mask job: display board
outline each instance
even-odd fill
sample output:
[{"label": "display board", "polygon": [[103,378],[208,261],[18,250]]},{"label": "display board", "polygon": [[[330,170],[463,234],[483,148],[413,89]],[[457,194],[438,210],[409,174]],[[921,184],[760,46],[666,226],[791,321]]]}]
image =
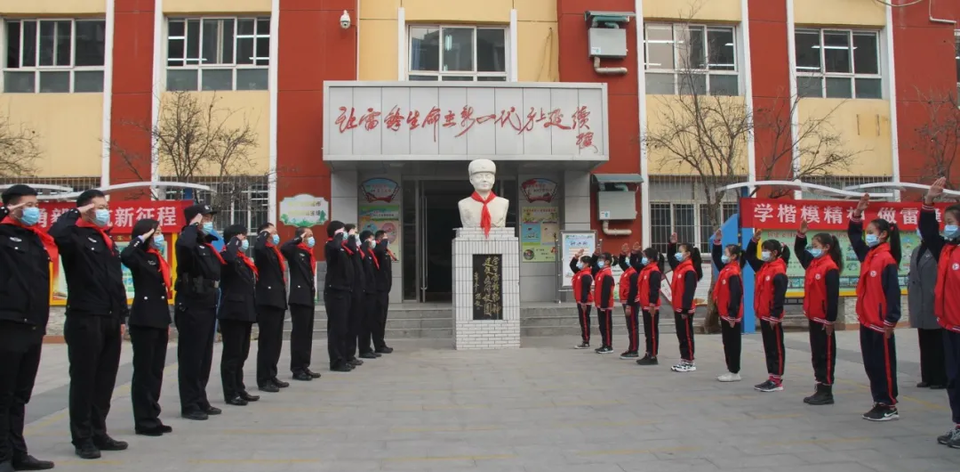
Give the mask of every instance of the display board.
[{"label": "display board", "polygon": [[595,231],[574,231],[562,230],[560,233],[560,253],[558,262],[561,281],[561,288],[572,288],[572,278],[574,274],[569,267],[570,260],[582,249],[585,255],[592,255],[595,251],[597,247],[597,235]]}]

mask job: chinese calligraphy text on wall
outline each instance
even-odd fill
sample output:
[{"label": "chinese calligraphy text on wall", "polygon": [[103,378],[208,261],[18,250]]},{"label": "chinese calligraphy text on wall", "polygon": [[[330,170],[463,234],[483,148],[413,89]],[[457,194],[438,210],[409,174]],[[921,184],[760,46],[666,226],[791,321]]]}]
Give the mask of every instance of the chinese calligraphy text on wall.
[{"label": "chinese calligraphy text on wall", "polygon": [[477,254],[473,256],[472,272],[473,314],[473,320],[503,320],[502,259],[502,255],[498,254],[493,255]]}]

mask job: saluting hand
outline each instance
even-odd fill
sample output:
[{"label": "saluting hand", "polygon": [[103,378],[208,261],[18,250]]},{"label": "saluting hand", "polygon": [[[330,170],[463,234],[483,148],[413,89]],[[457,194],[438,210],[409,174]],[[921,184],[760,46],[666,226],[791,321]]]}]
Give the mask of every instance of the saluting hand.
[{"label": "saluting hand", "polygon": [[150,239],[152,237],[156,230],[152,229],[140,236],[142,241],[146,241]]},{"label": "saluting hand", "polygon": [[628,243],[624,243],[621,248],[621,254],[625,254],[629,252],[630,248],[629,244]]},{"label": "saluting hand", "polygon": [[12,213],[14,211],[26,205],[26,202],[22,202],[15,205],[11,205],[5,206],[8,211]]},{"label": "saluting hand", "polygon": [[639,242],[635,242],[632,247],[632,251],[635,253],[637,253],[641,252],[642,248],[642,247]]},{"label": "saluting hand", "polygon": [[674,233],[672,233],[669,239],[669,243],[674,245],[678,243],[678,235],[675,231]]},{"label": "saluting hand", "polygon": [[870,201],[870,194],[864,194],[859,200],[854,212],[854,216],[858,217],[862,216],[863,212],[869,207]]},{"label": "saluting hand", "polygon": [[802,235],[806,235],[809,229],[809,225],[806,219],[802,219],[800,227],[799,232]]},{"label": "saluting hand", "polygon": [[193,225],[201,223],[204,215],[198,214],[194,216],[194,217],[190,222],[191,225]]},{"label": "saluting hand", "polygon": [[717,230],[714,235],[714,242],[719,245],[721,243],[723,234],[721,229],[717,229]]},{"label": "saluting hand", "polygon": [[943,194],[946,183],[946,177],[941,177],[936,180],[927,192],[924,199],[925,203],[929,205],[933,204],[935,199]]}]

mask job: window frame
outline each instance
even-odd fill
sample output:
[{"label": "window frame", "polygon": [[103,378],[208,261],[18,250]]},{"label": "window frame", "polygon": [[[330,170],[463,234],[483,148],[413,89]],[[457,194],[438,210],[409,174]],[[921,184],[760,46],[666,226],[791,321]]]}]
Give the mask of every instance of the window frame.
[{"label": "window frame", "polygon": [[[666,253],[670,233],[677,232],[678,225],[676,217],[677,207],[693,208],[693,222],[692,226],[693,240],[679,242],[690,242],[700,249],[704,261],[710,261],[710,244],[715,229],[703,226],[709,224],[704,217],[705,208],[709,205],[702,201],[690,200],[680,201],[660,201],[650,202],[651,210],[651,224],[653,224],[653,213],[658,210],[662,212],[668,206],[670,222],[667,234],[668,239],[662,242],[653,237],[650,245],[669,258],[673,256]],[[721,222],[725,221],[731,216],[739,211],[739,206],[737,202],[720,201]],[[662,231],[662,225],[658,225],[657,229]]]},{"label": "window frame", "polygon": [[[101,22],[104,26],[104,50],[106,41],[106,18],[34,17],[24,18],[2,18],[2,30],[3,60],[2,75],[0,75],[0,89],[4,93],[16,94],[65,93],[104,93],[104,83],[106,71],[105,64],[90,66],[75,66],[77,49],[77,22]],[[41,52],[41,23],[55,23],[69,21],[71,26],[70,41],[69,65],[39,65]],[[68,90],[63,92],[47,92],[41,91],[41,76],[42,72],[68,72],[69,82]],[[5,76],[7,72],[16,73],[25,73],[32,72],[34,76],[34,92],[23,92],[7,91]],[[35,66],[23,66],[24,39],[23,28],[24,22],[36,22],[35,56]],[[76,72],[101,72],[100,90],[96,91],[76,91]],[[18,23],[20,27],[18,38],[19,42],[18,49],[19,56],[17,60],[19,68],[8,68],[8,40],[10,23]],[[54,51],[58,47],[54,41]],[[110,52],[104,51],[105,56]]]},{"label": "window frame", "polygon": [[[695,23],[644,22],[643,34],[644,71],[645,77],[651,74],[664,75],[672,75],[674,87],[672,95],[680,95],[681,87],[680,78],[681,74],[688,73],[703,75],[705,79],[704,95],[711,96],[710,77],[715,76],[735,77],[737,81],[737,92],[732,95],[726,94],[717,96],[741,96],[743,92],[740,62],[742,54],[739,30],[736,25]],[[721,29],[730,31],[733,43],[733,70],[710,69],[709,31]],[[681,66],[687,60],[682,57],[678,43],[682,43],[677,34],[680,28],[690,29],[695,28],[703,30],[703,46],[704,68],[687,69]],[[649,46],[651,44],[671,44],[673,55],[673,69],[651,69],[649,60]],[[670,26],[671,36],[671,41],[648,39],[648,30],[649,26],[660,27]]]},{"label": "window frame", "polygon": [[[879,100],[886,99],[888,95],[886,88],[887,82],[884,77],[882,30],[841,28],[831,28],[797,27],[794,33],[794,70],[797,82],[797,92],[800,97],[807,98],[825,98],[838,99]],[[848,40],[848,50],[851,73],[826,72],[826,57],[825,34],[837,34],[842,33],[846,35]],[[820,56],[819,73],[801,69],[797,62],[796,40],[799,34],[818,33]],[[874,35],[876,42],[876,54],[877,74],[857,73],[854,41],[857,35]],[[880,97],[857,97],[857,79],[880,80]],[[847,79],[850,84],[850,97],[827,97],[828,79]],[[816,78],[820,80],[821,92],[819,96],[805,95],[800,91],[800,77]]]},{"label": "window frame", "polygon": [[[165,18],[163,47],[164,67],[162,90],[167,91],[202,91],[264,91],[269,89],[270,47],[268,42],[267,56],[260,56],[256,40],[265,38],[272,42],[269,25],[266,33],[260,33],[259,28],[260,20],[268,20],[271,25],[274,20],[270,14],[232,16],[228,15],[196,16],[170,16]],[[231,20],[233,24],[233,48],[232,59],[230,63],[221,62],[209,65],[204,64],[203,50],[204,24],[208,21],[219,21],[218,35],[222,35],[222,25],[224,20]],[[258,70],[267,71],[267,82],[265,87],[254,89],[237,89],[239,70]],[[227,89],[204,89],[203,72],[212,70],[231,71],[231,87]],[[169,72],[172,71],[196,71],[196,88],[184,90],[179,89],[170,89]],[[189,21],[199,21],[198,58],[188,58],[188,29]],[[240,39],[252,39],[254,56],[251,64],[239,64],[236,59],[239,52],[238,43]],[[183,57],[172,59],[182,61],[184,65],[170,66],[170,43],[173,39],[183,41]],[[239,25],[241,20],[254,20],[254,34],[239,34]],[[170,25],[175,22],[183,22],[183,36],[170,36]],[[255,64],[259,60],[265,60],[267,64],[261,65]],[[188,61],[196,61],[196,64],[188,64]]]},{"label": "window frame", "polygon": [[[502,80],[483,80],[493,82],[510,82],[511,56],[512,52],[510,26],[498,25],[414,24],[409,24],[406,30],[407,40],[406,51],[405,81],[415,81],[410,77],[436,77],[436,81],[430,80],[425,82],[444,82],[443,77],[469,77],[473,80],[462,82],[483,82],[480,77],[493,78],[502,78]],[[442,44],[443,30],[447,28],[466,29],[472,29],[473,71],[431,71],[413,70],[413,56],[412,52],[414,36],[410,33],[416,28],[437,29]],[[478,51],[477,34],[478,30],[495,30],[502,31],[504,35],[504,71],[500,72],[484,71],[478,71]],[[443,63],[443,48],[441,43],[438,47],[438,69],[442,69]]]}]

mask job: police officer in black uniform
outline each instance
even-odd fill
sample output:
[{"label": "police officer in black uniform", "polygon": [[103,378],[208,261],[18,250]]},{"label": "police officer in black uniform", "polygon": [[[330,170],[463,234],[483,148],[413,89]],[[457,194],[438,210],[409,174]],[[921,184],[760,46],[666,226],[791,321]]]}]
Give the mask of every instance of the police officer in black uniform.
[{"label": "police officer in black uniform", "polygon": [[110,215],[109,206],[104,194],[97,189],[84,191],[77,199],[77,207],[62,214],[49,230],[58,246],[68,286],[68,295],[64,332],[70,365],[70,378],[69,409],[72,440],[77,455],[84,459],[95,459],[101,457],[101,451],[126,450],[127,443],[109,438],[106,429],[106,418],[109,412],[119,364],[122,338],[121,327],[128,311],[119,250],[109,233]]},{"label": "police officer in black uniform", "polygon": [[153,437],[172,432],[172,428],[162,423],[159,418],[161,410],[159,403],[168,343],[169,328],[171,319],[168,301],[172,290],[170,268],[162,252],[165,248],[165,240],[158,221],[153,219],[143,219],[134,223],[131,242],[121,253],[121,260],[131,273],[135,290],[130,316],[127,324],[133,348],[133,375],[131,383],[131,396],[136,434]]},{"label": "police officer in black uniform", "polygon": [[374,232],[364,230],[360,235],[361,246],[359,250],[362,262],[363,276],[362,318],[361,327],[359,331],[358,344],[359,357],[363,359],[376,359],[382,355],[375,353],[371,343],[373,332],[377,329],[378,313],[378,304],[377,277],[380,270],[379,261],[376,257],[374,250],[375,245]]},{"label": "police officer in black uniform", "polygon": [[197,204],[184,209],[184,215],[188,224],[182,229],[176,244],[177,267],[176,294],[174,317],[179,336],[178,342],[179,388],[182,417],[193,420],[207,420],[210,415],[219,415],[221,410],[212,406],[207,399],[206,388],[209,379],[212,363],[218,293],[223,259],[210,243],[218,239],[210,234],[213,230],[213,215],[217,213],[209,205]]},{"label": "police officer in black uniform", "polygon": [[345,227],[342,222],[334,220],[327,224],[328,240],[325,245],[324,250],[327,267],[324,285],[324,303],[327,316],[328,352],[331,371],[340,372],[350,372],[354,366],[348,362],[349,357],[344,348],[349,332],[349,314],[351,307],[354,273],[353,264],[345,246]]},{"label": "police officer in black uniform", "polygon": [[285,243],[281,248],[281,252],[289,264],[290,284],[289,302],[291,314],[292,330],[290,336],[290,346],[291,356],[290,367],[294,380],[309,381],[320,377],[319,373],[312,372],[309,368],[311,361],[314,324],[314,314],[316,294],[315,279],[316,261],[313,251],[315,240],[312,230],[305,228],[297,228],[293,239]]},{"label": "police officer in black uniform", "polygon": [[388,247],[389,240],[384,230],[379,230],[374,234],[375,242],[374,253],[380,265],[376,274],[377,298],[377,317],[372,337],[376,354],[388,354],[393,352],[393,349],[385,344],[385,329],[388,315],[389,295],[392,288],[392,262],[397,260]]},{"label": "police officer in black uniform", "polygon": [[259,400],[259,397],[248,393],[243,380],[243,368],[249,354],[252,328],[257,319],[255,290],[257,277],[257,270],[255,264],[245,253],[249,247],[246,227],[242,225],[232,225],[225,230],[223,235],[227,243],[221,254],[226,264],[223,268],[221,288],[222,292],[218,316],[222,338],[221,378],[226,404],[244,406],[250,402]]},{"label": "police officer in black uniform", "polygon": [[25,408],[31,396],[41,357],[42,343],[49,317],[50,281],[49,265],[52,257],[56,257],[56,248],[51,237],[36,226],[40,216],[35,189],[25,185],[13,185],[1,194],[3,205],[0,209],[0,282],[0,289],[5,295],[0,298],[0,472],[11,472],[15,470],[45,470],[54,468],[53,462],[39,460],[29,455],[23,436]]},{"label": "police officer in black uniform", "polygon": [[347,239],[343,247],[348,255],[353,268],[352,293],[348,322],[348,329],[349,333],[344,344],[344,354],[349,364],[354,367],[362,365],[363,361],[357,358],[358,340],[361,334],[364,317],[364,294],[365,278],[363,266],[363,256],[360,251],[361,243],[355,224],[346,224],[345,228]]},{"label": "police officer in black uniform", "polygon": [[259,328],[257,363],[257,383],[261,391],[274,393],[290,385],[278,379],[278,364],[282,349],[284,320],[287,306],[285,271],[285,265],[279,249],[279,237],[274,226],[270,222],[259,227],[254,252],[254,259],[259,273],[256,287],[257,317]]}]

